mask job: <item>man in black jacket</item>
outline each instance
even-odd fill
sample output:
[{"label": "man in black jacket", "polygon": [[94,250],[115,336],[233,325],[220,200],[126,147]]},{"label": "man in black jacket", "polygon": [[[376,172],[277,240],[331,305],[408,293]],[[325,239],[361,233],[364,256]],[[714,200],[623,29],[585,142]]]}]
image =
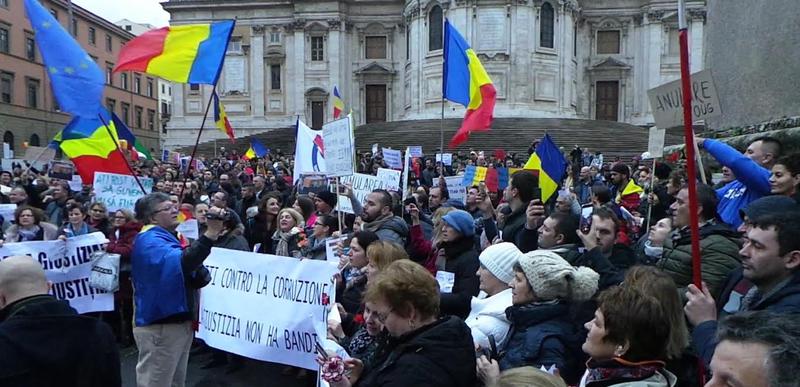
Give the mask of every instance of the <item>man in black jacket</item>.
[{"label": "man in black jacket", "polygon": [[61,301],[48,294],[50,285],[40,264],[29,256],[12,256],[0,262],[0,360],[0,386],[121,386],[119,354],[112,331],[106,323],[96,319],[79,315],[66,301]]}]

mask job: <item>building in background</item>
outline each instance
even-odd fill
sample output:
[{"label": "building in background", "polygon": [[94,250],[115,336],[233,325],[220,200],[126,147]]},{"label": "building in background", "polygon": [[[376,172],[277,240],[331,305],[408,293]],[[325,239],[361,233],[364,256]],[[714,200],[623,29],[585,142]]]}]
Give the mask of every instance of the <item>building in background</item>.
[{"label": "building in background", "polygon": [[[343,0],[216,2],[193,0],[173,0],[162,3],[175,25],[238,18],[217,89],[239,138],[293,125],[298,116],[315,129],[332,119],[332,89],[338,86],[348,111],[352,109],[357,125],[394,121],[438,119],[442,113],[442,22],[445,17],[464,35],[483,63],[498,90],[495,117],[531,120],[553,118],[616,121],[644,127],[654,123],[646,91],[679,77],[677,0],[527,0],[505,1],[430,0],[387,0],[356,4]],[[210,86],[176,85],[173,95],[173,113],[167,127],[165,146],[171,148],[193,145],[211,94]],[[705,0],[688,1],[692,71],[702,70],[706,19]],[[446,118],[461,119],[465,108],[447,103],[444,110]],[[203,142],[224,137],[217,130],[203,132]]]},{"label": "building in background", "polygon": [[[0,0],[0,133],[8,147],[19,156],[24,152],[22,143],[38,146],[46,145],[69,121],[70,116],[61,112],[51,90],[50,82],[46,72],[22,1],[10,0]],[[50,9],[55,18],[69,31],[106,74],[107,83],[102,103],[121,118],[145,146],[153,150],[158,149],[161,130],[158,115],[158,79],[148,75],[130,72],[111,74],[120,48],[135,35],[76,5],[72,4],[72,22],[69,18],[68,2],[60,0],[41,0],[42,5]]]}]

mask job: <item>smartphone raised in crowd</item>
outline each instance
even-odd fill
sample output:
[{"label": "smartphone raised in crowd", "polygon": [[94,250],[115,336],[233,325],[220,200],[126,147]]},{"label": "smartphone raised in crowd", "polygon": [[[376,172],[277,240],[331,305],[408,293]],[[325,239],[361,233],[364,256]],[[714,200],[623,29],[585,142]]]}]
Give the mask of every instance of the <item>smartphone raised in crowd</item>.
[{"label": "smartphone raised in crowd", "polygon": [[594,210],[593,204],[586,204],[581,207],[580,231],[585,234],[589,232],[591,228],[592,219],[592,215]]}]

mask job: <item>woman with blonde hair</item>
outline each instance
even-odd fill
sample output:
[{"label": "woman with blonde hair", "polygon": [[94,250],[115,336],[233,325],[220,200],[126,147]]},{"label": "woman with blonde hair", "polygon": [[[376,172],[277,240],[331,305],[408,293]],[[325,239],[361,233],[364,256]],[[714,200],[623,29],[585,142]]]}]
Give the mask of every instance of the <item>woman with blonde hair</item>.
[{"label": "woman with blonde hair", "polygon": [[368,283],[379,273],[395,261],[403,259],[410,259],[404,248],[398,244],[383,240],[379,240],[369,245],[366,254],[368,261],[368,263],[365,269]]}]

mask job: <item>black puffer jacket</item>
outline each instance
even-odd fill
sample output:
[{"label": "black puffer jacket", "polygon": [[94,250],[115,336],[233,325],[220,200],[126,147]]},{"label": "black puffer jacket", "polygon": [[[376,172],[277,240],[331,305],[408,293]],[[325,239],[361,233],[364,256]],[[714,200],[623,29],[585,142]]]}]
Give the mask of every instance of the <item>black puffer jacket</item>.
[{"label": "black puffer jacket", "polygon": [[470,330],[461,319],[454,317],[446,317],[432,324],[418,329],[400,337],[390,339],[385,351],[381,354],[374,369],[361,377],[356,387],[406,387],[415,386],[438,387],[467,387],[476,385],[476,365],[474,347]]},{"label": "black puffer jacket", "polygon": [[94,318],[79,315],[66,301],[60,301],[49,295],[39,295],[26,298],[10,304],[0,312],[0,382],[0,386],[63,386],[112,387],[121,385],[119,352],[109,325]]},{"label": "black puffer jacket", "polygon": [[442,315],[452,315],[457,316],[463,319],[469,315],[471,298],[479,294],[479,279],[476,273],[480,265],[478,258],[478,254],[475,249],[472,237],[465,237],[451,243],[442,243],[441,246],[444,250],[446,257],[444,271],[454,274],[455,279],[452,292],[448,293],[441,293],[440,298],[440,308]]}]

